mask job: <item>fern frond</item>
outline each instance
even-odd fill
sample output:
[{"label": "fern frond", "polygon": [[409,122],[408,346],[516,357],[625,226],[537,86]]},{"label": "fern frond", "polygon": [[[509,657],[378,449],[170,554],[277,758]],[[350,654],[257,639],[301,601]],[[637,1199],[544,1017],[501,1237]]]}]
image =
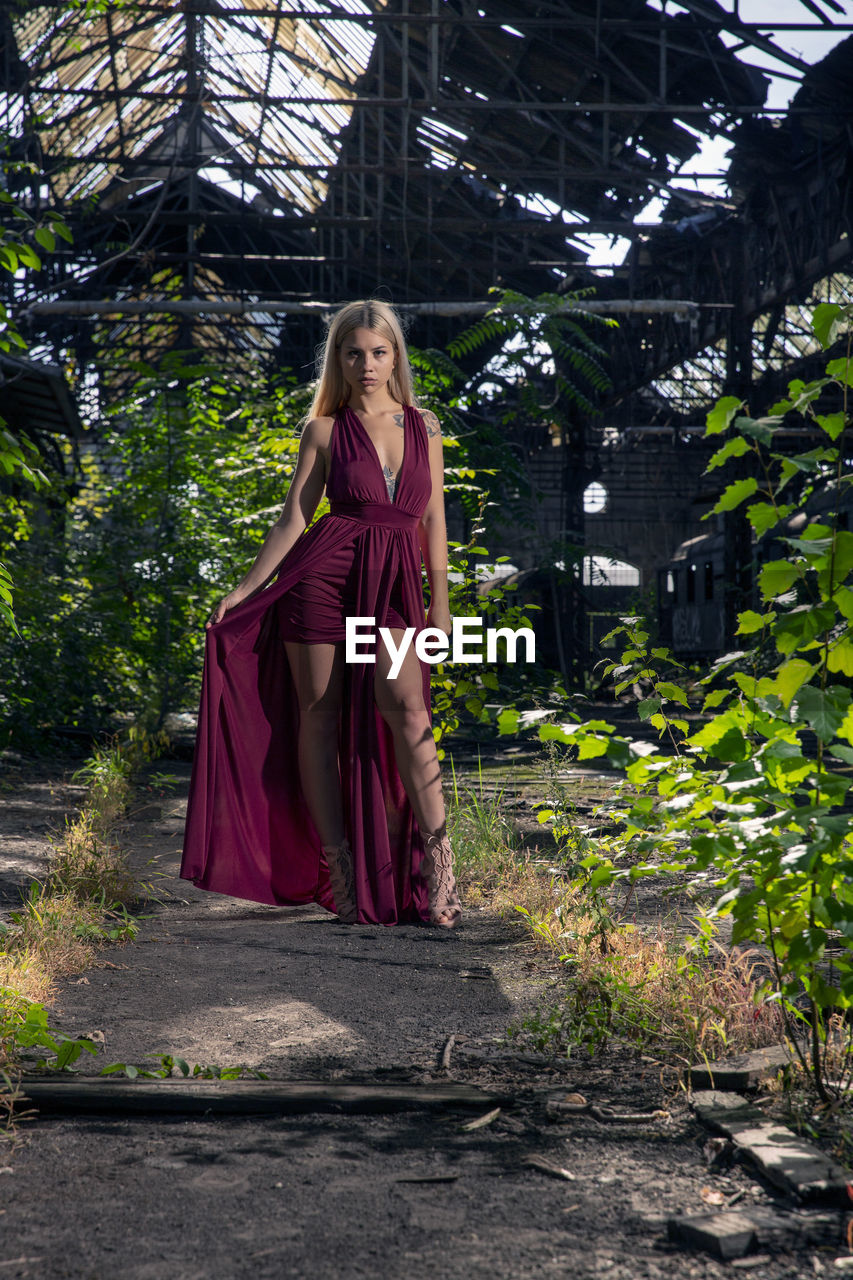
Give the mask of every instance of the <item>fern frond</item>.
[{"label": "fern frond", "polygon": [[457,360],[489,342],[508,335],[513,326],[512,317],[489,312],[449,342],[447,349],[452,359]]}]

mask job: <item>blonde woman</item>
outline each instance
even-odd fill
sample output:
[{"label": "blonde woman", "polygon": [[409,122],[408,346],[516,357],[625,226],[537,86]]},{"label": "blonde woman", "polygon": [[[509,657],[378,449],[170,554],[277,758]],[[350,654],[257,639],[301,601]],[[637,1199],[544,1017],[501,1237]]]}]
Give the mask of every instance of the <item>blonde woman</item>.
[{"label": "blonde woman", "polygon": [[[416,409],[405,339],[394,311],[381,302],[365,301],[347,304],[333,318],[322,355],[318,383],[285,505],[243,581],[216,606],[207,623],[207,649],[181,874],[203,888],[266,903],[320,902],[346,923],[423,921],[450,929],[461,919],[430,714],[429,669],[410,643],[399,660],[406,628],[425,628],[421,562],[425,564],[431,596],[427,626],[446,636],[450,631],[441,431],[435,414]],[[374,648],[363,642],[347,662],[346,618],[378,637]],[[325,490],[331,512],[307,528]],[[378,638],[380,627],[387,627],[391,645]]]}]

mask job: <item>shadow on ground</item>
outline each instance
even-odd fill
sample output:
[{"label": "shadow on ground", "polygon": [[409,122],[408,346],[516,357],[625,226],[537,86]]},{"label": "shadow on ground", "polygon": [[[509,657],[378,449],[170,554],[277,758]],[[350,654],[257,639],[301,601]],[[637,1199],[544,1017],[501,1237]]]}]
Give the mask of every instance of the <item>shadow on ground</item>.
[{"label": "shadow on ground", "polygon": [[[467,911],[463,928],[449,934],[421,927],[344,927],[320,908],[271,909],[203,893],[177,877],[189,766],[173,764],[180,789],[138,814],[125,833],[143,876],[158,888],[135,944],[105,950],[100,965],[62,986],[53,1019],[71,1034],[102,1032],[103,1050],[84,1070],[171,1052],[194,1064],[248,1064],[281,1079],[432,1082],[457,1079],[513,1098],[484,1129],[465,1130],[472,1113],[447,1111],[364,1116],[38,1118],[21,1126],[23,1139],[2,1182],[0,1276],[82,1280],[194,1280],[281,1277],[376,1277],[448,1280],[476,1277],[611,1277],[615,1280],[724,1276],[724,1264],[674,1251],[664,1240],[667,1214],[702,1211],[702,1188],[710,1178],[700,1155],[703,1137],[677,1092],[664,1093],[656,1064],[629,1056],[554,1062],[523,1051],[505,1033],[555,983],[554,971],[532,964],[519,932],[485,912]],[[545,1101],[567,1090],[631,1111],[669,1106],[669,1118],[653,1125],[601,1125],[587,1115],[549,1123]],[[779,1257],[751,1274],[771,1280],[801,1276],[809,1258]],[[736,1167],[714,1184],[761,1199],[769,1194]],[[544,1157],[569,1177],[552,1176],[528,1164],[531,1156]],[[455,1037],[448,1073],[439,1064],[450,1035]]]}]

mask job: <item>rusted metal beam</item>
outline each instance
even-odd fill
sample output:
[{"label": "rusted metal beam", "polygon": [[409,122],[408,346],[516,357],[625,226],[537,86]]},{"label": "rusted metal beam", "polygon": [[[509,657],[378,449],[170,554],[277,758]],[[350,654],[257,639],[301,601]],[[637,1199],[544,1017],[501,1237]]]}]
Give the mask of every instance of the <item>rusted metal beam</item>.
[{"label": "rusted metal beam", "polygon": [[[276,301],[177,299],[142,300],[70,300],[34,303],[22,310],[17,317],[59,315],[194,315],[327,314],[345,303]],[[687,314],[697,311],[701,305],[693,301],[666,299],[616,299],[566,303],[548,311],[569,314]],[[482,315],[496,307],[494,301],[461,302],[449,301],[397,304],[396,309],[407,314],[445,317]],[[524,314],[541,314],[543,310],[532,301],[530,305],[508,303],[501,306],[503,313]]]},{"label": "rusted metal beam", "polygon": [[[463,98],[444,96],[420,98],[405,98],[397,96],[354,96],[346,97],[269,95],[266,100],[268,105],[283,108],[321,106],[408,109],[425,115],[446,110],[460,110],[464,112],[501,112],[578,114],[607,112],[617,115],[661,115],[679,118],[685,115],[711,116],[728,114],[737,117],[749,115],[784,116],[820,114],[820,108],[814,105],[772,107],[761,103],[749,104],[733,103],[725,104],[637,101],[633,102],[611,101],[522,100],[510,98],[483,100],[472,96]],[[31,83],[29,93],[43,99],[65,97],[115,101],[117,90],[51,86],[43,88]],[[180,96],[169,90],[142,90],[130,97],[148,101],[180,102]],[[248,95],[216,93],[216,103],[245,105]],[[844,113],[842,108],[828,105],[825,113],[835,118]]]},{"label": "rusted metal beam", "polygon": [[[573,30],[588,30],[622,28],[629,32],[645,29],[659,30],[660,18],[645,21],[641,18],[609,16],[585,17],[569,13],[561,6],[552,16],[527,15],[520,12],[477,16],[479,26],[501,28],[511,22],[530,30],[558,26]],[[368,28],[389,25],[398,26],[405,21],[414,26],[454,26],[464,20],[457,11],[450,10],[402,14],[396,10],[360,14],[330,5],[328,9],[300,9],[295,15],[301,21],[343,22]],[[736,33],[752,32],[762,36],[767,30],[796,32],[822,30],[813,21],[764,23],[737,22]],[[182,12],[202,17],[216,17],[222,19],[247,16],[244,12],[227,10],[201,2],[182,1]],[[717,32],[723,25],[720,17],[731,19],[731,15],[709,7],[700,13],[696,5],[696,29]],[[133,3],[133,15],[150,13],[163,19],[162,5]],[[279,11],[275,5],[264,8],[252,8],[250,16],[254,18],[275,18]],[[853,22],[831,22],[833,30],[853,30]],[[845,14],[843,7],[832,6],[835,12]]]},{"label": "rusted metal beam", "polygon": [[[582,234],[602,234],[633,239],[667,234],[673,238],[676,234],[671,223],[643,223],[612,219],[566,220],[533,215],[516,218],[502,218],[488,215],[444,216],[411,215],[407,217],[382,215],[363,217],[343,213],[338,215],[310,213],[302,217],[261,213],[247,210],[239,215],[243,226],[262,227],[266,230],[294,232],[309,237],[317,228],[345,226],[375,231],[378,221],[385,232],[402,232],[406,225],[424,225],[436,231],[471,233],[481,237],[489,233],[517,239],[527,232],[539,237],[560,237],[568,240]],[[164,210],[158,216],[158,224],[182,226],[189,221],[199,225],[211,226],[215,224],[235,225],[232,213],[205,210],[195,213]],[[145,221],[148,215],[145,210],[121,209],[121,220],[128,223]]]}]

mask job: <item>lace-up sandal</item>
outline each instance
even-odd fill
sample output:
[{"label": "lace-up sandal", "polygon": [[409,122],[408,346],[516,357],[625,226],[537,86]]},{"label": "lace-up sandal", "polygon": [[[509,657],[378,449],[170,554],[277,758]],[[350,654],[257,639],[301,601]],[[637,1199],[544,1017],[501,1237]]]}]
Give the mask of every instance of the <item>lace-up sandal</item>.
[{"label": "lace-up sandal", "polygon": [[358,913],[355,897],[353,855],[346,837],[339,845],[322,846],[328,865],[330,883],[338,919],[345,924],[353,924],[358,922]]},{"label": "lace-up sandal", "polygon": [[423,836],[424,856],[419,872],[427,879],[429,902],[429,916],[431,924],[446,928],[454,928],[461,918],[462,909],[452,868],[452,850],[448,834],[444,833]]}]

